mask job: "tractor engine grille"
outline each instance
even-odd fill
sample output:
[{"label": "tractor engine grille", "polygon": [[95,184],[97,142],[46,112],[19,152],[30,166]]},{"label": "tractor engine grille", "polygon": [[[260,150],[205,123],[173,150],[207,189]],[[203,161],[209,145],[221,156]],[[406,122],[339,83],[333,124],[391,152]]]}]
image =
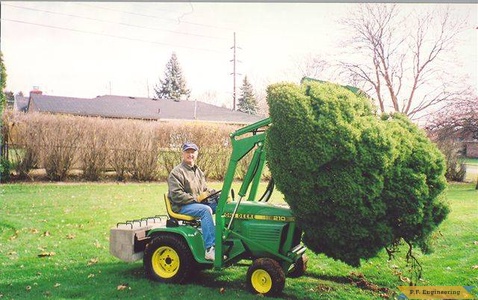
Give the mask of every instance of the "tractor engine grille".
[{"label": "tractor engine grille", "polygon": [[280,248],[281,238],[282,231],[284,227],[284,224],[265,224],[262,222],[249,222],[243,225],[243,233],[246,237],[259,242],[263,245],[267,245],[267,246],[278,250]]},{"label": "tractor engine grille", "polygon": [[281,233],[281,228],[255,228],[249,232],[248,235],[251,239],[255,239],[259,241],[268,242],[276,241],[281,238],[280,237]]}]

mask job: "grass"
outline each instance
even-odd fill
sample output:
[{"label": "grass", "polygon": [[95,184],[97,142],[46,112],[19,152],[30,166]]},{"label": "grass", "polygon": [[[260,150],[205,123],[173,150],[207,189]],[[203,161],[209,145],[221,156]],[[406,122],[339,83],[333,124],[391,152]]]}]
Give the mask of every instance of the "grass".
[{"label": "grass", "polygon": [[467,164],[474,165],[478,165],[478,158],[464,158],[464,162]]},{"label": "grass", "polygon": [[[217,299],[258,299],[257,295],[250,294],[244,286],[248,262],[219,271],[205,270],[189,284],[182,286],[155,283],[146,279],[143,273],[142,262],[124,263],[109,254],[109,228],[121,221],[164,213],[162,197],[167,188],[164,183],[124,184],[113,183],[99,184],[82,183],[76,184],[7,184],[0,187],[0,298],[5,299],[173,299],[196,299],[200,298]],[[388,261],[388,257],[384,251],[376,258],[363,262],[361,268],[353,268],[324,256],[309,253],[309,267],[305,276],[296,279],[288,278],[281,299],[379,299],[386,296],[393,298],[399,295],[397,286],[407,285],[406,279],[409,275],[403,253],[399,253],[395,259]],[[424,269],[423,278],[418,285],[478,286],[478,238],[475,231],[478,226],[478,193],[472,184],[452,184],[447,192],[452,211],[433,238],[435,252],[429,255],[423,255],[417,252],[417,256]],[[276,193],[271,202],[282,202],[280,193]],[[213,187],[220,188],[220,183],[215,183]]]}]

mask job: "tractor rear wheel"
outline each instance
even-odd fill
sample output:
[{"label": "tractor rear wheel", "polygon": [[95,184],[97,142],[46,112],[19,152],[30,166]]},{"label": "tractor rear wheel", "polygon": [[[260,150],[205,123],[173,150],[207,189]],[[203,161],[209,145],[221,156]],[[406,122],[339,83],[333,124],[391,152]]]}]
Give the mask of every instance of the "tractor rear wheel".
[{"label": "tractor rear wheel", "polygon": [[192,275],[195,269],[195,261],[187,244],[182,237],[176,235],[166,234],[157,237],[147,244],[144,253],[143,263],[147,277],[155,281],[169,283],[183,283]]},{"label": "tractor rear wheel", "polygon": [[247,285],[250,291],[254,293],[258,293],[262,294],[266,296],[273,296],[277,295],[281,293],[285,285],[285,274],[283,270],[278,262],[272,259],[268,258],[260,258],[255,260],[248,270],[247,275]]},{"label": "tractor rear wheel", "polygon": [[300,277],[306,273],[307,267],[308,258],[304,253],[296,262],[293,267],[294,268],[290,269],[287,275],[288,277],[292,278],[296,278]]}]

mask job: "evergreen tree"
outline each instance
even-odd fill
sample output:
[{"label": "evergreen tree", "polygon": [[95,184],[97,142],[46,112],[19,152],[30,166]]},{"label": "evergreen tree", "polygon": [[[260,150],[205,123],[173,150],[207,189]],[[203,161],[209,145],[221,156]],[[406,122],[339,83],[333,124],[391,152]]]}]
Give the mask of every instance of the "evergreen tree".
[{"label": "evergreen tree", "polygon": [[4,132],[3,127],[3,112],[5,108],[6,100],[4,93],[4,90],[6,86],[6,79],[7,75],[3,60],[3,54],[4,53],[0,52],[0,182],[7,180],[9,176],[10,164],[6,158],[6,154],[5,150],[6,150],[4,138],[3,133]]},{"label": "evergreen tree", "polygon": [[241,94],[239,99],[238,100],[238,111],[254,115],[256,115],[258,111],[258,104],[254,94],[252,85],[250,83],[247,79],[247,76],[245,76],[243,82],[243,84],[241,88]]},{"label": "evergreen tree", "polygon": [[186,88],[186,82],[183,76],[182,71],[176,55],[173,51],[171,58],[166,65],[166,69],[164,73],[164,80],[160,79],[160,83],[154,89],[156,94],[159,99],[174,99],[175,101],[179,101],[183,95],[188,99],[190,95],[190,90]]},{"label": "evergreen tree", "polygon": [[15,97],[13,92],[11,91],[6,91],[4,92],[4,96],[6,103],[4,109],[7,108],[13,108],[14,101]]},{"label": "evergreen tree", "polygon": [[314,253],[322,253],[353,266],[359,266],[362,259],[373,258],[385,247],[390,255],[397,251],[401,242],[405,241],[409,247],[407,257],[411,259],[412,275],[420,273],[420,267],[412,253],[412,246],[417,246],[426,253],[430,251],[431,234],[446,217],[449,211],[444,192],[446,185],[444,156],[417,125],[413,124],[405,115],[398,114],[378,116],[369,98],[335,84],[315,82],[305,82],[301,85],[282,83],[269,86],[267,98],[272,125],[267,131],[266,148],[268,165],[277,187],[283,193],[295,216],[298,226],[304,230],[303,242]]}]

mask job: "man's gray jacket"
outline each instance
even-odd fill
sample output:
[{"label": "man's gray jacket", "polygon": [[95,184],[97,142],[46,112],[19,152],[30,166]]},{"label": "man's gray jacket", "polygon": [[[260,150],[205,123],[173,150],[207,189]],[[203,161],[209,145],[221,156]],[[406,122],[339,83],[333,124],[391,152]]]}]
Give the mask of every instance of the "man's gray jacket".
[{"label": "man's gray jacket", "polygon": [[196,165],[192,167],[183,162],[176,166],[170,173],[168,177],[168,184],[169,190],[168,195],[171,201],[173,212],[179,213],[181,206],[192,203],[197,202],[198,195],[202,192],[207,191],[205,176],[203,172]]}]

